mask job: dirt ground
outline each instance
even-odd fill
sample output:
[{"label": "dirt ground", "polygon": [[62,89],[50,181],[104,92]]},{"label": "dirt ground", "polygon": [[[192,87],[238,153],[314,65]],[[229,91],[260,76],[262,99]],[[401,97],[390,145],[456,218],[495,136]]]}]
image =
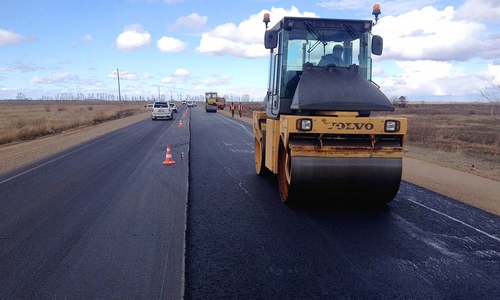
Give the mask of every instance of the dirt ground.
[{"label": "dirt ground", "polygon": [[[418,149],[411,149],[406,151],[403,161],[403,180],[434,191],[438,193],[458,200],[496,215],[500,217],[500,182],[480,176],[473,168],[469,173],[439,165],[435,158]],[[0,147],[0,173],[4,172],[29,163],[76,145],[84,141],[95,138],[144,119],[149,118],[149,111],[141,114],[100,124],[95,126],[89,127],[31,141],[7,145]],[[250,118],[243,117],[242,120],[248,123],[253,123]],[[229,116],[230,112],[226,110],[222,111],[217,112]],[[235,118],[240,119],[236,112]]]}]

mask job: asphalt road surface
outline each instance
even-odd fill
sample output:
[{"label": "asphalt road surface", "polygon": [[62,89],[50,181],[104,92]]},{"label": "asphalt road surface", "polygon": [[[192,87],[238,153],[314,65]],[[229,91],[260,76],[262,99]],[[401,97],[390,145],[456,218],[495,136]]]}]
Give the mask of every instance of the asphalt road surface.
[{"label": "asphalt road surface", "polygon": [[[217,113],[205,113],[203,107],[193,107],[184,119],[184,106],[172,121],[143,121],[20,169],[0,174],[0,299],[224,299],[499,299],[500,292],[500,218],[404,181],[395,200],[386,206],[376,208],[342,207],[322,204],[287,206],[279,201],[276,177],[263,178],[255,174],[252,131],[250,125]],[[163,165],[166,155],[166,144],[170,144],[174,165]],[[333,199],[341,195],[324,195]]]},{"label": "asphalt road surface", "polygon": [[[146,120],[55,155],[27,167],[0,175],[0,299],[178,299],[182,297],[185,236],[188,162],[180,157],[181,152],[188,153],[189,141],[189,131],[187,127],[179,128],[178,124],[182,114],[177,112],[173,121],[156,121]],[[166,145],[170,143],[172,159],[176,164],[164,165],[167,155]]]},{"label": "asphalt road surface", "polygon": [[[255,175],[253,147],[254,140],[250,125],[218,114],[207,114],[201,109],[193,109],[191,116],[191,130],[189,192],[186,255],[186,299],[500,299],[500,218],[411,184],[403,182],[395,200],[384,207],[374,208],[338,207],[330,205],[302,205],[290,207],[279,201],[276,177],[264,178]],[[343,195],[323,195],[333,199]]]}]

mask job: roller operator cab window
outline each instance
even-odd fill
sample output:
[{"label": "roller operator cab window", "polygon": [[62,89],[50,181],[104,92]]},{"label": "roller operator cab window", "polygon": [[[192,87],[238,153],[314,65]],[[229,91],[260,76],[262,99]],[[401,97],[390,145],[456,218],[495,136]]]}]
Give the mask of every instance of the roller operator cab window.
[{"label": "roller operator cab window", "polygon": [[338,67],[347,67],[351,65],[355,65],[359,66],[358,74],[371,81],[371,62],[370,35],[371,24],[363,21],[350,21],[336,20],[328,22],[316,22],[310,21],[296,22],[294,26],[282,31],[281,50],[281,65],[282,79],[280,91],[280,96],[286,98],[290,97],[290,86],[302,72],[303,64],[310,63],[314,66],[325,66],[329,64],[334,64]]}]

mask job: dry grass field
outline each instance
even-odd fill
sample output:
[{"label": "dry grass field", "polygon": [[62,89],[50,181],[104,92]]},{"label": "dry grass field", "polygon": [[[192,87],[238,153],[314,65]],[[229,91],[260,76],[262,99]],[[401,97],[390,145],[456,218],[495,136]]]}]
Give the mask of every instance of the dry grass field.
[{"label": "dry grass field", "polygon": [[488,103],[458,103],[456,104],[441,104],[411,105],[406,108],[397,108],[394,114],[408,118],[408,129],[407,142],[405,149],[409,156],[467,172],[471,172],[484,177],[500,181],[500,117],[492,114],[493,105]]},{"label": "dry grass field", "polygon": [[408,144],[453,153],[461,153],[482,158],[491,161],[499,161],[500,157],[500,117],[491,115],[491,110],[492,106],[484,103],[480,104],[431,104],[424,106],[411,106],[407,108],[397,108],[395,114],[407,117],[409,120],[408,135]]},{"label": "dry grass field", "polygon": [[72,129],[98,124],[107,121],[133,115],[144,110],[145,103],[141,102],[111,101],[31,101],[11,100],[9,101],[0,101],[0,145],[6,144],[19,141],[31,140],[39,137],[58,133]]}]

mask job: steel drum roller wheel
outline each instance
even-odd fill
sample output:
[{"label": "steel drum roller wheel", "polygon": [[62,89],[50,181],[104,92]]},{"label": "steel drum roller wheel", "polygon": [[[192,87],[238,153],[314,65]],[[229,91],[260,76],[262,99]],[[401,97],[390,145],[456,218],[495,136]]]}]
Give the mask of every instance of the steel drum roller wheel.
[{"label": "steel drum roller wheel", "polygon": [[261,176],[265,175],[267,169],[265,166],[265,161],[263,145],[256,137],[255,139],[254,149],[255,157],[255,163],[256,173]]},{"label": "steel drum roller wheel", "polygon": [[279,192],[282,202],[288,204],[292,203],[294,198],[293,194],[293,190],[290,185],[291,181],[291,158],[289,154],[282,143],[280,145],[278,155],[278,180]]},{"label": "steel drum roller wheel", "polygon": [[262,130],[262,137],[260,140],[256,138],[255,139],[254,145],[255,163],[256,173],[260,176],[266,177],[272,175],[272,173],[265,165],[265,146],[266,132]]},{"label": "steel drum roller wheel", "polygon": [[366,158],[346,157],[342,158],[300,157],[293,157],[291,161],[291,167],[293,180],[291,182],[294,190],[293,195],[298,191],[305,192],[308,198],[320,198],[324,195],[328,195],[333,202],[340,202],[366,204],[379,204],[391,202],[398,192],[401,179],[402,169],[402,162],[401,158]]}]

